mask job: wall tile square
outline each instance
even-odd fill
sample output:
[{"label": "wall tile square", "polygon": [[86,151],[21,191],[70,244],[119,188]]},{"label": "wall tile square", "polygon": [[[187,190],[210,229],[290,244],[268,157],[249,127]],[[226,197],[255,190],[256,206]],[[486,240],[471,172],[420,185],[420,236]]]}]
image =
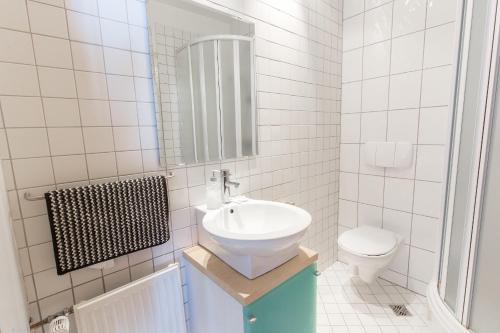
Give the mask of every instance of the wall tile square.
[{"label": "wall tile square", "polygon": [[115,127],[113,128],[115,147],[116,151],[132,150],[136,150],[140,149],[140,136],[138,127]]},{"label": "wall tile square", "polygon": [[52,240],[49,224],[48,218],[47,214],[34,217],[24,219],[24,228],[25,226],[27,245],[34,245],[49,242]]},{"label": "wall tile square", "polygon": [[[362,85],[362,112],[387,110],[388,106],[389,84],[389,77],[383,77],[374,79],[367,80],[363,80]],[[344,103],[342,106],[342,112],[344,107]]]},{"label": "wall tile square", "polygon": [[109,101],[89,100],[79,99],[79,105],[81,117],[81,121],[83,126],[111,126],[111,120],[110,105]]},{"label": "wall tile square", "polygon": [[84,181],[88,179],[87,167],[86,163],[86,159],[84,155],[72,155],[70,156],[57,156],[53,158],[53,165],[54,169],[55,179],[57,183],[66,183],[71,182]]},{"label": "wall tile square", "polygon": [[129,25],[129,29],[131,46],[131,50],[138,52],[147,53],[149,52],[148,30],[146,28]]},{"label": "wall tile square", "polygon": [[73,68],[70,45],[68,40],[38,35],[33,35],[33,42],[37,64],[37,65],[42,66],[54,67],[71,69]]},{"label": "wall tile square", "polygon": [[68,33],[65,13],[64,9],[28,0],[28,10],[31,28],[31,32],[34,33],[46,35],[63,38],[68,38]]},{"label": "wall tile square", "polygon": [[75,301],[78,303],[84,301],[89,300],[103,293],[104,293],[103,279],[96,279],[96,280],[89,282],[74,288]]},{"label": "wall tile square", "polygon": [[[150,78],[152,77],[151,71],[150,56],[147,54],[132,52],[132,57],[134,76],[136,76]],[[128,0],[131,1],[136,1],[134,0]]]},{"label": "wall tile square", "polygon": [[83,133],[84,139],[86,152],[90,153],[109,152],[114,151],[114,147],[113,132],[111,127],[83,127]]},{"label": "wall tile square", "polygon": [[421,106],[423,107],[442,106],[450,104],[451,94],[452,65],[437,68],[424,70],[422,86],[422,97]]},{"label": "wall tile square", "polygon": [[418,140],[420,144],[446,144],[446,139],[448,132],[448,126],[449,114],[448,107],[436,107],[434,108],[422,108],[420,111],[420,122],[419,127]]},{"label": "wall tile square", "polygon": [[103,19],[101,19],[100,22],[101,26],[102,36],[103,45],[106,46],[123,49],[130,49],[130,38],[127,24],[119,22]]},{"label": "wall tile square", "polygon": [[364,48],[363,61],[363,78],[371,78],[383,76],[388,75],[390,70],[390,65],[391,41],[386,41],[367,46]]},{"label": "wall tile square", "polygon": [[98,15],[98,10],[97,1],[95,0],[88,0],[84,1],[78,0],[65,0],[65,4],[66,8],[72,10],[89,14],[94,15]]},{"label": "wall tile square", "polygon": [[71,40],[96,44],[101,44],[101,32],[99,20],[97,17],[76,12],[72,11],[67,11],[68,26],[69,30],[69,35]]},{"label": "wall tile square", "polygon": [[420,180],[436,181],[438,182],[443,180],[445,176],[444,164],[445,152],[445,147],[438,145],[434,146],[428,145],[422,145],[418,146],[417,155],[416,178]]},{"label": "wall tile square", "polygon": [[59,155],[80,154],[84,154],[84,146],[83,142],[82,131],[80,127],[68,128],[48,128],[48,133],[51,151],[52,155]]},{"label": "wall tile square", "polygon": [[[18,188],[38,187],[39,186],[50,185],[54,183],[54,175],[53,175],[51,159],[48,157],[43,158],[16,159],[18,160],[12,160],[15,179]],[[37,169],[36,173],[32,172]]]},{"label": "wall tile square", "polygon": [[392,2],[392,0],[365,0],[365,10],[368,10],[373,8],[378,7],[386,3]]},{"label": "wall tile square", "polygon": [[127,7],[126,0],[98,0],[99,13],[101,17],[106,18],[117,21],[127,22]]},{"label": "wall tile square", "polygon": [[342,172],[340,172],[340,180],[339,197],[343,199],[355,201],[359,200],[358,199],[358,174]]},{"label": "wall tile square", "polygon": [[356,49],[348,52],[344,52],[343,56],[342,73],[342,82],[346,82],[357,81],[361,80],[362,76],[362,55],[363,49]]},{"label": "wall tile square", "polygon": [[29,31],[29,26],[27,10],[25,1],[0,0],[0,27],[3,27],[16,30]]},{"label": "wall tile square", "polygon": [[141,151],[125,151],[116,153],[118,170],[118,175],[125,175],[139,173],[143,171]]},{"label": "wall tile square", "polygon": [[76,91],[74,74],[72,70],[52,68],[46,67],[38,67],[38,74],[40,83],[41,93],[43,97],[49,97],[76,98]]},{"label": "wall tile square", "polygon": [[37,291],[37,295],[40,299],[57,293],[70,288],[71,284],[69,275],[57,275],[55,268],[50,270],[49,270],[38,273],[34,275],[34,278]]},{"label": "wall tile square", "polygon": [[359,144],[340,144],[340,170],[348,172],[359,172]]},{"label": "wall tile square", "polygon": [[370,141],[385,141],[387,132],[387,112],[371,112],[367,113],[363,113],[361,116],[361,137],[360,141],[363,143]]},{"label": "wall tile square", "polygon": [[394,232],[403,237],[405,244],[410,244],[411,231],[412,221],[412,214],[395,210],[384,208],[383,215],[383,228]]},{"label": "wall tile square", "polygon": [[453,22],[456,18],[456,11],[457,1],[451,0],[428,0],[427,20],[426,24],[428,28],[429,27],[436,26],[444,23]]},{"label": "wall tile square", "polygon": [[71,46],[73,58],[74,68],[78,70],[104,73],[104,62],[103,49],[101,46],[84,43],[76,42],[71,42]]},{"label": "wall tile square", "polygon": [[393,39],[392,44],[391,69],[391,74],[401,73],[422,69],[424,40],[424,32],[418,32],[412,34],[396,38]]},{"label": "wall tile square", "polygon": [[364,15],[358,15],[345,20],[344,19],[343,26],[343,48],[344,52],[353,49],[358,48],[363,46],[363,23]]},{"label": "wall tile square", "polygon": [[361,118],[360,114],[343,114],[341,118],[341,143],[360,143],[360,124]]},{"label": "wall tile square", "polygon": [[80,126],[80,116],[78,106],[78,101],[75,99],[47,98],[44,98],[43,101],[44,109],[45,113],[46,123],[48,127],[59,127],[76,126]]},{"label": "wall tile square", "polygon": [[382,228],[382,208],[380,207],[358,203],[358,226],[371,226],[377,228]]},{"label": "wall tile square", "polygon": [[0,29],[0,61],[27,64],[34,64],[34,56],[31,38],[31,35],[28,33],[4,29]]},{"label": "wall tile square", "polygon": [[123,76],[115,75],[107,75],[107,80],[109,95],[110,100],[127,101],[135,101],[135,92],[134,81],[132,77]]},{"label": "wall tile square", "polygon": [[404,110],[392,111],[388,112],[388,122],[387,137],[387,141],[404,141],[409,142],[413,144],[417,144],[417,134],[419,122],[419,109],[410,109],[408,110]]},{"label": "wall tile square", "polygon": [[361,82],[354,82],[350,83],[342,85],[342,113],[352,113],[361,112]]},{"label": "wall tile square", "polygon": [[394,4],[390,3],[365,12],[364,29],[364,44],[367,45],[379,42],[385,40],[389,39],[391,37],[392,21],[392,13],[393,5]]},{"label": "wall tile square", "polygon": [[413,199],[414,181],[407,179],[385,178],[384,199],[384,205],[385,207],[402,211],[411,212],[413,203]]},{"label": "wall tile square", "polygon": [[442,185],[441,183],[422,181],[416,180],[415,184],[414,203],[413,212],[420,215],[424,215],[430,217],[440,217],[442,206],[441,208]]},{"label": "wall tile square", "polygon": [[105,100],[108,98],[107,87],[108,87],[105,74],[79,71],[74,71],[75,75],[76,85],[78,93],[78,97],[86,99],[96,99]]},{"label": "wall tile square", "polygon": [[378,176],[364,175],[360,174],[359,177],[359,202],[378,206],[382,206],[383,202],[384,184],[384,178]]},{"label": "wall tile square", "polygon": [[114,152],[109,153],[87,154],[87,160],[89,176],[92,179],[97,179],[102,178],[113,177],[117,176],[117,172],[116,157]]},{"label": "wall tile square", "polygon": [[429,29],[426,31],[425,42],[424,65],[425,68],[452,64],[453,58],[454,33],[455,23],[450,23],[445,25]]},{"label": "wall tile square", "polygon": [[0,99],[1,108],[3,112],[3,116],[5,127],[43,127],[45,124],[42,103],[40,97],[27,97],[3,96]]},{"label": "wall tile square", "polygon": [[[6,63],[0,63],[0,95],[9,95],[32,96],[38,96],[40,95],[37,75],[35,66]],[[11,80],[12,77],[16,77],[16,80]]]},{"label": "wall tile square", "polygon": [[111,101],[110,103],[112,122],[113,126],[137,126],[138,124],[136,102],[131,102]]},{"label": "wall tile square", "polygon": [[129,75],[129,76],[133,75],[132,63],[131,52],[107,47],[104,47],[104,56],[106,68],[106,73],[112,74]]},{"label": "wall tile square", "polygon": [[141,0],[127,0],[127,4],[128,20],[129,24],[143,27],[147,27],[147,13],[146,8],[142,2]]},{"label": "wall tile square", "polygon": [[12,158],[23,158],[36,157],[49,156],[49,148],[46,129],[44,128],[13,128],[7,130],[7,134],[9,142],[10,151]]},{"label": "wall tile square", "polygon": [[412,73],[407,73],[391,76],[390,82],[389,101],[389,108],[393,110],[395,109],[418,108],[420,101],[421,79],[421,72],[410,72]]},{"label": "wall tile square", "polygon": [[429,263],[433,263],[435,260],[435,255],[431,252],[412,247],[410,251],[409,272],[409,276],[424,282],[429,283],[433,277],[434,269],[435,265],[429,265]]},{"label": "wall tile square", "polygon": [[413,215],[412,231],[411,240],[412,245],[430,251],[434,252],[438,250],[440,244],[441,226],[438,219],[436,219],[418,215]]},{"label": "wall tile square", "polygon": [[136,96],[137,101],[144,102],[154,102],[153,88],[153,84],[152,79],[142,78],[138,77],[134,77],[135,96]]},{"label": "wall tile square", "polygon": [[427,0],[394,0],[393,33],[392,31],[393,36],[398,36],[418,31],[424,29],[425,25],[426,9]]},{"label": "wall tile square", "polygon": [[353,228],[357,226],[357,203],[353,201],[349,201],[340,199],[339,202],[339,224],[346,227],[351,228]]},{"label": "wall tile square", "polygon": [[53,251],[53,246],[51,242],[42,244],[36,245],[29,248],[29,253],[33,270],[33,274],[39,272],[55,267],[55,261]]},{"label": "wall tile square", "polygon": [[156,127],[140,127],[141,144],[141,148],[144,149],[152,149],[156,150],[159,146],[158,145],[157,132]]},{"label": "wall tile square", "polygon": [[364,0],[353,0],[351,1],[346,1],[343,5],[343,17],[346,18],[356,15],[363,12],[364,10]]}]

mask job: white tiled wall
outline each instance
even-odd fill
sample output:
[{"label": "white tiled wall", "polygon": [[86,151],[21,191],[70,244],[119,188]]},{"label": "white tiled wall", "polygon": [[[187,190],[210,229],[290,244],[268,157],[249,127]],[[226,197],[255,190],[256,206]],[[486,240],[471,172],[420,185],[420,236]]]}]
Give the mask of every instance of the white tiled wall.
[{"label": "white tiled wall", "polygon": [[[441,192],[446,133],[448,124],[448,105],[451,93],[452,45],[454,40],[455,0],[388,0],[382,1],[345,1],[343,17],[344,35],[342,83],[342,99],[339,220],[339,232],[361,225],[373,225],[398,232],[405,237],[404,245],[397,258],[384,275],[388,280],[422,293],[431,277],[436,255],[437,238],[441,227],[440,216]],[[368,141],[410,141],[414,148],[414,162],[409,169],[387,169],[371,167],[364,162],[364,144]]]},{"label": "white tiled wall", "polygon": [[[0,155],[6,176],[15,230],[32,316],[36,319],[60,310],[64,307],[107,291],[160,268],[178,258],[181,249],[197,242],[191,207],[205,201],[205,174],[220,164],[174,169],[175,177],[169,183],[172,214],[172,239],[165,245],[135,253],[118,259],[115,268],[99,271],[84,269],[62,276],[56,275],[44,200],[32,202],[23,198],[25,191],[37,195],[51,189],[119,179],[166,171],[159,166],[144,0],[0,0]],[[255,22],[260,154],[257,158],[226,162],[223,166],[232,169],[244,192],[252,197],[295,202],[312,213],[313,223],[304,243],[320,252],[321,267],[334,263],[337,227],[338,179],[340,116],[341,7],[338,0],[287,1],[277,5],[275,1],[261,0],[241,2],[218,0],[207,4],[222,7]]]}]

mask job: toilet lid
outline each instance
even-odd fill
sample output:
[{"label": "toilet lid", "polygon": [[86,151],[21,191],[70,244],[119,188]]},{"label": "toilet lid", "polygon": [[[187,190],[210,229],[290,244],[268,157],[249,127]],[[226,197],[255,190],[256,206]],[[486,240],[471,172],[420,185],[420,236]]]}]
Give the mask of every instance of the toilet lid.
[{"label": "toilet lid", "polygon": [[387,254],[395,248],[397,244],[397,237],[395,233],[383,229],[366,226],[356,228],[345,232],[339,237],[338,242],[341,247],[345,250],[357,254],[372,256],[377,256]]}]

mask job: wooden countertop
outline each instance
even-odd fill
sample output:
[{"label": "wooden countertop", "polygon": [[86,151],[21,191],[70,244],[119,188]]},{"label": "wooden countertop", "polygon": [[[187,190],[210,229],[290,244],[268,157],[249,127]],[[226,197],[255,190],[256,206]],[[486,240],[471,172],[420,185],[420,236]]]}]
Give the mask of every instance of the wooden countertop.
[{"label": "wooden countertop", "polygon": [[287,262],[267,273],[252,280],[249,279],[239,273],[213,254],[201,246],[194,246],[184,251],[184,256],[186,260],[203,273],[243,305],[248,305],[289,278],[315,262],[318,258],[318,254],[312,250],[300,246],[298,255]]}]

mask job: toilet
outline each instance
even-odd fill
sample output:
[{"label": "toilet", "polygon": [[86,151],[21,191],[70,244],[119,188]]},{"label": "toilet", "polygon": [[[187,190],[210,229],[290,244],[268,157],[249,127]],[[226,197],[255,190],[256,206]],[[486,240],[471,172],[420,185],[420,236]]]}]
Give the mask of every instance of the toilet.
[{"label": "toilet", "polygon": [[345,232],[338,238],[338,244],[340,248],[344,253],[344,258],[351,267],[354,275],[358,275],[361,280],[369,284],[375,280],[381,271],[389,265],[395,257],[402,241],[402,237],[394,232],[378,228],[367,226],[363,226]]}]

